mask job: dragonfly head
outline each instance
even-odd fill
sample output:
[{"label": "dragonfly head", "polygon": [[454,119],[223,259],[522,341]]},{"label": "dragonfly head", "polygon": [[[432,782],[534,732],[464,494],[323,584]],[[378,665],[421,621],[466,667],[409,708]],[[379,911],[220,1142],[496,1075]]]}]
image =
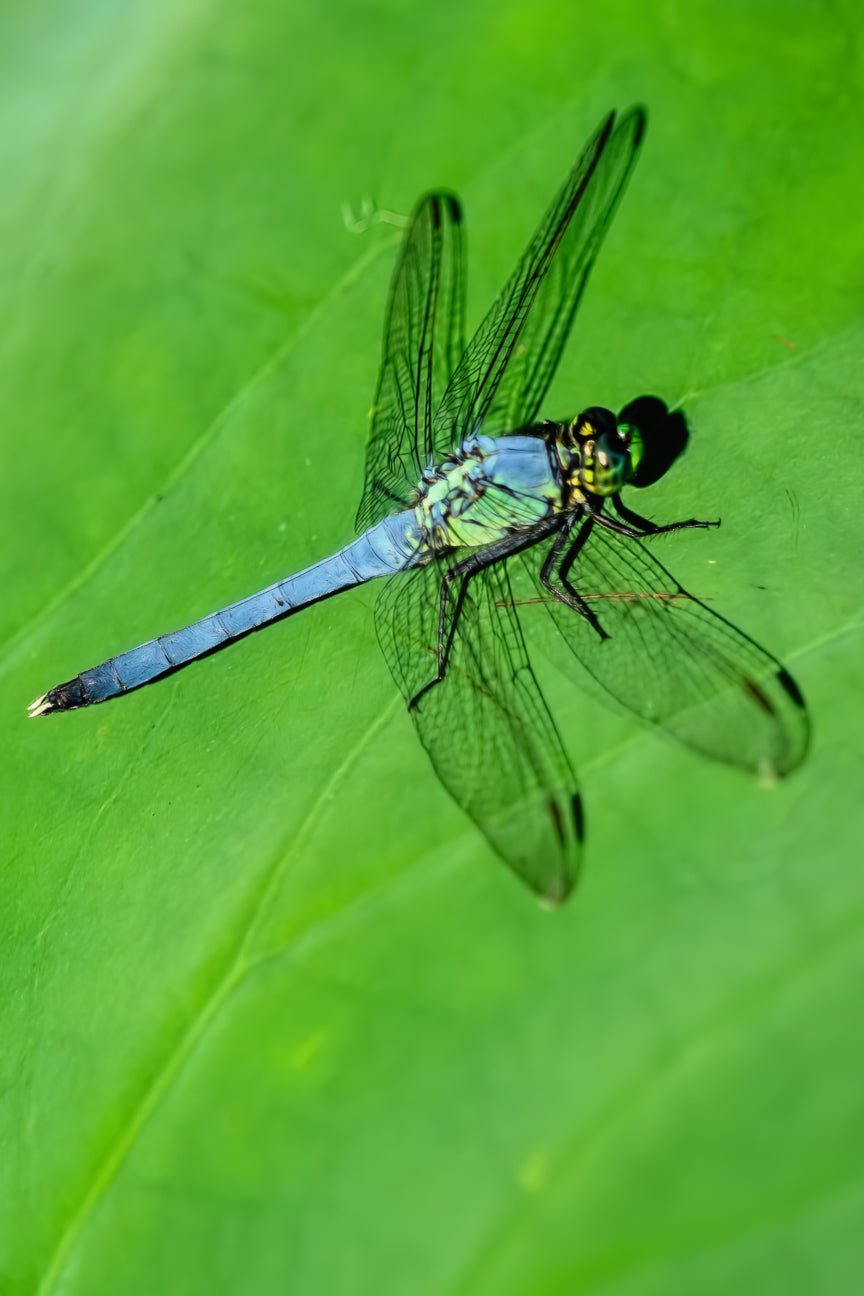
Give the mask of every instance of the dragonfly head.
[{"label": "dragonfly head", "polygon": [[568,426],[568,440],[578,459],[578,482],[582,489],[589,494],[604,496],[616,494],[634,475],[642,457],[643,447],[641,434],[635,425],[619,422],[611,411],[602,407],[591,407],[583,412]]}]

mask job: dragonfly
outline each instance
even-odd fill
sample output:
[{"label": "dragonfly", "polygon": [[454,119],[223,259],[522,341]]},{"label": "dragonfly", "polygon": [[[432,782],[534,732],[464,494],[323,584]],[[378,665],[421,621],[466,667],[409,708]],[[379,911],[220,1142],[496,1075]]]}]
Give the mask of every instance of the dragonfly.
[{"label": "dragonfly", "polygon": [[67,711],[112,699],[166,676],[260,628],[369,580],[384,578],[374,611],[379,644],[441,782],[514,872],[549,905],[563,902],[577,881],[583,852],[584,817],[577,776],[531,663],[522,626],[526,603],[543,604],[579,675],[585,669],[613,703],[702,754],[761,775],[783,777],[800,765],[808,746],[808,713],[798,685],[777,658],[677,583],[649,548],[657,535],[719,524],[692,519],[657,525],[623,503],[622,489],[650,484],[650,445],[638,422],[596,405],[558,422],[539,417],[594,263],[639,152],[647,119],[638,106],[619,117],[610,112],[591,136],[471,341],[465,342],[466,261],[462,206],[449,191],[427,192],[413,210],[392,277],[355,539],[321,562],[177,631],[115,656],[48,691],[29,707],[32,717]]}]

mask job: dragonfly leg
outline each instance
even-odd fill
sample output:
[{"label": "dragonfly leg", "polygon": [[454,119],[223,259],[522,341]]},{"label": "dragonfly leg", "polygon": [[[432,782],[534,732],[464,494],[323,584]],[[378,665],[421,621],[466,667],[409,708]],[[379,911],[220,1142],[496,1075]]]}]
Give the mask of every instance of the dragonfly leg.
[{"label": "dragonfly leg", "polygon": [[588,518],[583,524],[568,549],[555,574],[560,585],[553,583],[553,573],[570,534],[572,522],[559,532],[545,559],[540,572],[540,582],[557,599],[584,617],[602,639],[609,637],[596,616],[568,579],[569,573],[593,526],[593,518]]},{"label": "dragonfly leg", "polygon": [[[445,573],[441,585],[437,652],[438,668],[437,675],[415,694],[408,703],[408,711],[414,709],[425,694],[433,687],[442,682],[445,677],[449,657],[467,589],[470,574],[462,571],[470,559],[463,563],[457,564]],[[448,602],[450,585],[461,575],[461,583],[448,628]]]},{"label": "dragonfly leg", "polygon": [[636,538],[694,528],[706,529],[719,526],[721,521],[701,521],[692,519],[659,526],[626,507],[618,496],[612,497],[613,506],[618,514],[628,525],[627,529],[614,525],[610,525],[611,519],[596,517],[601,524],[621,534]]},{"label": "dragonfly leg", "polygon": [[[551,525],[545,521],[518,536],[507,536],[483,550],[473,553],[447,570],[442,579],[439,610],[438,644],[437,648],[438,668],[437,674],[412,697],[408,704],[408,711],[414,709],[425,694],[444,680],[451,651],[470,579],[480,571],[505,558],[520,552],[548,534]],[[457,579],[461,581],[452,614],[449,610],[450,587]]]}]

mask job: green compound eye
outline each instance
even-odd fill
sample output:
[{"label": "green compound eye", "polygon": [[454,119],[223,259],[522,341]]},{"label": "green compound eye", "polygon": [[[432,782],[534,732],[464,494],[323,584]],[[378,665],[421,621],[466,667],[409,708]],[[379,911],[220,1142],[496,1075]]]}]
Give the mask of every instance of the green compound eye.
[{"label": "green compound eye", "polygon": [[630,466],[630,477],[634,476],[644,455],[644,443],[639,429],[633,424],[625,423],[619,425],[618,430],[623,446],[629,450]]}]

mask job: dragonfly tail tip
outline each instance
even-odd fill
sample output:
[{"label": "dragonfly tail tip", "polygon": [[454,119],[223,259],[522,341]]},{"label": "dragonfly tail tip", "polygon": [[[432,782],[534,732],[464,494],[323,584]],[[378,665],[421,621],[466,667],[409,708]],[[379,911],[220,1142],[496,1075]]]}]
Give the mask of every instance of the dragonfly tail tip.
[{"label": "dragonfly tail tip", "polygon": [[38,698],[28,706],[28,712],[29,718],[35,718],[39,716],[50,714],[58,709],[52,701],[49,693]]}]

